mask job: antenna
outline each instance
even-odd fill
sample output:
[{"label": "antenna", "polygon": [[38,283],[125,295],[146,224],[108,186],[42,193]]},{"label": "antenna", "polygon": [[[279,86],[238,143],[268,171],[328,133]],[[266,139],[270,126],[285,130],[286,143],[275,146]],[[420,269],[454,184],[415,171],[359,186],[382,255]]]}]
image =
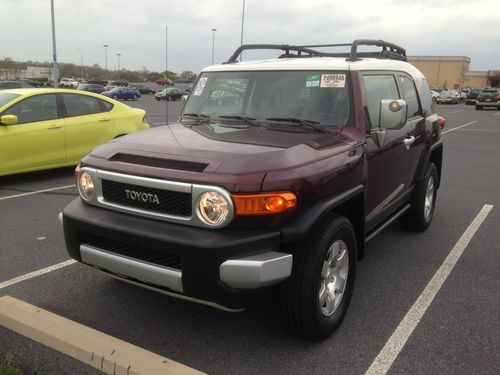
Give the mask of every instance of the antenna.
[{"label": "antenna", "polygon": [[[168,81],[168,26],[166,26],[165,29],[165,89],[167,89]],[[166,112],[165,117],[165,124],[168,125],[168,98],[167,93],[166,91],[165,102],[165,108]]]}]

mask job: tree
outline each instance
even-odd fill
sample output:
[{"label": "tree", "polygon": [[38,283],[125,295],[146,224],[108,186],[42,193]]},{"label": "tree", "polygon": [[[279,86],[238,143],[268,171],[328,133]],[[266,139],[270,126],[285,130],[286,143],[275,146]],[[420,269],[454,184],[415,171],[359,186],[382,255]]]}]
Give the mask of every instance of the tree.
[{"label": "tree", "polygon": [[185,80],[189,82],[195,81],[197,79],[197,75],[194,72],[190,71],[183,71],[180,76],[183,80]]}]

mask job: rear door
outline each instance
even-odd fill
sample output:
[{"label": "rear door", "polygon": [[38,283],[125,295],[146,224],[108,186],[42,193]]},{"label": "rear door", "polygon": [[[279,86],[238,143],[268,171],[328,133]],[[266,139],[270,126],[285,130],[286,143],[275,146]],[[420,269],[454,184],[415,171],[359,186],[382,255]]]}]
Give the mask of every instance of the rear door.
[{"label": "rear door", "polygon": [[18,117],[18,123],[14,125],[0,125],[0,173],[6,173],[29,170],[40,169],[64,163],[65,159],[65,122],[59,113],[55,94],[43,94],[29,97],[15,104],[3,111],[1,115],[14,115]]},{"label": "rear door", "polygon": [[112,104],[92,96],[79,94],[59,94],[65,111],[66,127],[66,162],[78,162],[82,157],[96,146],[111,139],[114,122],[113,118],[111,114]]}]

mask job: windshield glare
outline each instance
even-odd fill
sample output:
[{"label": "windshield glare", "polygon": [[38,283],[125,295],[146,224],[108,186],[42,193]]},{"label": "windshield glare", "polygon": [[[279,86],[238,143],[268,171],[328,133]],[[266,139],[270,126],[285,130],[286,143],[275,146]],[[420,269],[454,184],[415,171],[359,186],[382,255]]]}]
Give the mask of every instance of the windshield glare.
[{"label": "windshield glare", "polygon": [[17,94],[1,93],[0,94],[0,107],[1,107],[13,100],[15,98],[19,96],[21,96]]},{"label": "windshield glare", "polygon": [[220,116],[241,116],[255,119],[262,122],[277,119],[297,119],[310,121],[316,124],[342,126],[347,124],[351,113],[349,84],[347,72],[315,71],[256,71],[252,72],[214,72],[202,73],[197,83],[193,88],[183,113],[196,114],[216,118]]}]

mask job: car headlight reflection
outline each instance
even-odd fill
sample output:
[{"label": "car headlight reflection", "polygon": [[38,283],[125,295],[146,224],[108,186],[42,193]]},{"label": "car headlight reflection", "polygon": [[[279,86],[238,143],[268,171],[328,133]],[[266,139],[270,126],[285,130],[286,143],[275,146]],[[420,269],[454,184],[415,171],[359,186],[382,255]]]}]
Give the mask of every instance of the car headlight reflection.
[{"label": "car headlight reflection", "polygon": [[80,193],[80,194],[84,199],[89,200],[92,196],[94,192],[95,189],[93,180],[90,174],[84,171],[85,172],[81,172],[78,178],[78,189]]},{"label": "car headlight reflection", "polygon": [[201,219],[207,224],[211,226],[219,226],[223,224],[228,220],[230,212],[229,204],[224,196],[214,191],[202,193],[199,199],[198,209]]}]

